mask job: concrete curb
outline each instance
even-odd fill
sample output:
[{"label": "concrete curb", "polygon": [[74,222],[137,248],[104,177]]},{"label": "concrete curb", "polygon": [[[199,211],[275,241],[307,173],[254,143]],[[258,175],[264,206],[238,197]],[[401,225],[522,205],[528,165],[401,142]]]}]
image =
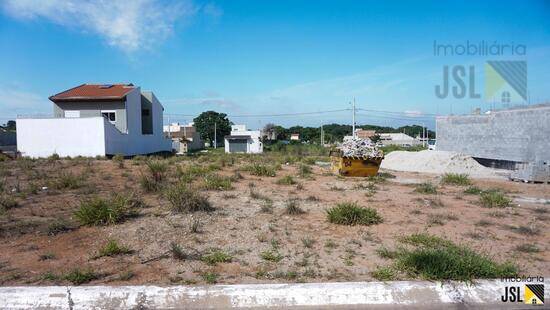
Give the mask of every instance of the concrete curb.
[{"label": "concrete curb", "polygon": [[500,299],[506,285],[520,285],[501,282],[500,280],[479,280],[471,284],[455,282],[402,281],[388,282],[352,282],[289,284],[258,284],[195,286],[86,286],[4,287],[0,288],[0,309],[26,309],[31,308],[50,309],[139,309],[160,308],[164,309],[215,308],[263,308],[267,307],[284,308],[294,307],[331,308],[391,308],[408,307],[425,309],[430,308],[523,308],[530,306],[520,303],[503,303]]}]

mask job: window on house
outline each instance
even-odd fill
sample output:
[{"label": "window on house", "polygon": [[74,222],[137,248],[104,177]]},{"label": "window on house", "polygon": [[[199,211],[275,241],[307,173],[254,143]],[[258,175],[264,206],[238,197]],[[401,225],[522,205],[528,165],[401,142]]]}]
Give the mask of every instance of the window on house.
[{"label": "window on house", "polygon": [[150,110],[148,109],[142,109],[142,116],[149,116],[150,114]]},{"label": "window on house", "polygon": [[67,118],[79,118],[80,116],[80,111],[76,111],[66,110],[64,112],[64,117]]},{"label": "window on house", "polygon": [[114,124],[116,121],[116,112],[114,111],[101,111],[101,115],[106,118],[110,122]]}]

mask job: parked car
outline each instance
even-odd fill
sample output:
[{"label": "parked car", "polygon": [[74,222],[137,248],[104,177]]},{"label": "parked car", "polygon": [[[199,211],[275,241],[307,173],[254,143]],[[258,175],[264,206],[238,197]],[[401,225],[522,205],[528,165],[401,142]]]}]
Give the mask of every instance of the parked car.
[{"label": "parked car", "polygon": [[428,140],[428,150],[436,150],[436,141],[435,139],[432,139]]}]

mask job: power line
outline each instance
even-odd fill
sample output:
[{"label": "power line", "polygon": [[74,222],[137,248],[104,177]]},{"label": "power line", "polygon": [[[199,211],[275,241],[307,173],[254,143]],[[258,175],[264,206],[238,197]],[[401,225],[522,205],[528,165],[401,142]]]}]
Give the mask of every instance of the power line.
[{"label": "power line", "polygon": [[363,114],[357,113],[357,115],[362,116],[366,116],[366,117],[375,119],[376,118],[382,118],[395,120],[412,121],[416,120],[420,121],[424,121],[433,120],[433,118],[412,117],[398,117],[386,116],[367,114]]},{"label": "power line", "polygon": [[[301,112],[291,113],[269,114],[252,114],[234,115],[228,114],[227,116],[232,118],[247,117],[272,117],[291,116],[310,115],[321,114],[341,112],[345,111],[349,111],[352,109],[339,109],[335,110],[330,110],[310,112]],[[196,115],[183,114],[171,113],[167,113],[163,115],[171,116],[175,116],[192,117]]]},{"label": "power line", "polygon": [[365,111],[370,112],[375,112],[391,114],[406,115],[414,114],[420,116],[424,116],[422,115],[429,116],[437,116],[437,114],[427,113],[411,113],[403,112],[391,111],[375,110],[369,109],[357,108],[357,110]]}]

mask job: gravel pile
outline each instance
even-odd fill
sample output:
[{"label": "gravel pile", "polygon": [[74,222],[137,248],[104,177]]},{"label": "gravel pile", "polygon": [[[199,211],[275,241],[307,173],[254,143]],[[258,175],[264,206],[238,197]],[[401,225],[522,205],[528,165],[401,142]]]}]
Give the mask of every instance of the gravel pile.
[{"label": "gravel pile", "polygon": [[381,156],[381,153],[375,145],[370,139],[363,139],[355,137],[357,138],[352,138],[344,140],[339,146],[339,148],[342,152],[342,156],[347,157],[357,157],[361,158],[366,157],[377,157]]},{"label": "gravel pile", "polygon": [[506,172],[495,169],[488,168],[481,165],[470,156],[458,153],[442,151],[433,151],[426,150],[418,152],[400,151],[395,151],[385,155],[385,159],[382,161],[381,168],[399,171],[430,173],[438,174],[451,173],[468,174],[469,176],[481,178],[500,178],[506,176]]}]

